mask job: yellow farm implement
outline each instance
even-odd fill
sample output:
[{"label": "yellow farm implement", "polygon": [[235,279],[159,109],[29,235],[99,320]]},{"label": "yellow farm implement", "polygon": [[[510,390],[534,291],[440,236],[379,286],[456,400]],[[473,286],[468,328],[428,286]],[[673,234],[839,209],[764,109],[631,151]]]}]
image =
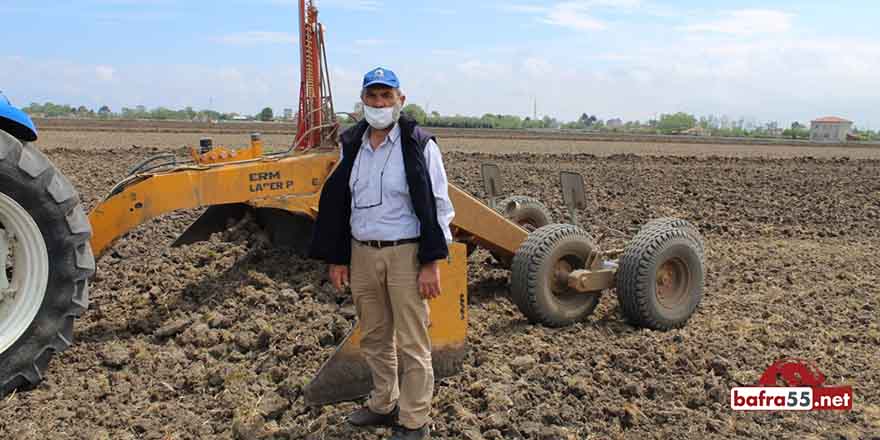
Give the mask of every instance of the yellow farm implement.
[{"label": "yellow farm implement", "polygon": [[[0,252],[0,394],[40,380],[52,353],[61,351],[71,344],[73,317],[88,308],[88,281],[99,258],[122,236],[145,221],[179,209],[207,208],[202,216],[181,235],[175,246],[203,240],[226,227],[230,219],[253,215],[275,243],[306,249],[318,208],[321,187],[338,164],[337,123],[330,96],[323,46],[323,31],[313,4],[300,0],[300,16],[302,81],[297,135],[288,150],[267,155],[258,134],[251,135],[251,146],[238,150],[215,146],[208,138],[192,149],[188,161],[162,154],[139,164],[86,217],[73,187],[30,142],[17,116],[0,114]],[[616,289],[623,315],[633,324],[661,330],[683,326],[700,301],[703,284],[703,243],[698,231],[686,221],[666,218],[647,223],[623,251],[601,251],[583,229],[573,224],[552,224],[540,201],[515,196],[493,208],[453,185],[448,188],[456,213],[452,226],[455,241],[441,270],[441,296],[431,301],[433,358],[437,378],[456,373],[467,348],[467,255],[479,245],[511,268],[511,297],[530,322],[561,327],[584,319],[594,310],[603,290]],[[360,331],[357,325],[305,390],[307,404],[319,404],[356,398],[370,391],[370,376],[359,350]],[[568,175],[561,181],[566,201],[574,214],[583,200],[583,182],[579,175]],[[496,168],[485,167],[483,172],[488,195],[494,200],[501,182]]]}]

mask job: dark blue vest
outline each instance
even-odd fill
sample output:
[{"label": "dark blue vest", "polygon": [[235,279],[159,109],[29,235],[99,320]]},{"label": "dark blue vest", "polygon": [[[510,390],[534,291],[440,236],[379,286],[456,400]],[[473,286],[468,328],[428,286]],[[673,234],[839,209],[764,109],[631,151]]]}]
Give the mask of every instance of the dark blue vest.
[{"label": "dark blue vest", "polygon": [[[368,127],[367,122],[363,120],[341,134],[343,153],[342,162],[328,178],[323,187],[319,203],[319,212],[316,220],[309,254],[311,258],[322,260],[330,264],[349,265],[351,258],[351,195],[349,181],[355,159],[362,143],[362,138]],[[448,257],[448,250],[445,237],[437,219],[436,201],[433,192],[430,177],[424,157],[424,150],[428,141],[435,139],[430,133],[420,128],[414,120],[402,114],[399,120],[404,167],[414,212],[420,223],[420,230],[418,259],[422,264]]]}]

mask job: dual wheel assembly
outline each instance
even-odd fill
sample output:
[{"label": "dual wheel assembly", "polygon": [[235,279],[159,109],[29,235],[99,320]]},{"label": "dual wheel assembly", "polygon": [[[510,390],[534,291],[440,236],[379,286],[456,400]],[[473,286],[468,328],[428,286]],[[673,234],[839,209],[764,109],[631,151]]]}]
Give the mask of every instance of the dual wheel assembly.
[{"label": "dual wheel assembly", "polygon": [[646,223],[615,260],[605,260],[605,255],[599,252],[589,234],[578,226],[566,224],[549,224],[532,231],[517,251],[512,263],[511,292],[513,301],[530,321],[553,327],[562,327],[582,320],[592,313],[598,304],[603,288],[592,291],[576,282],[578,273],[595,278],[604,275],[609,281],[607,286],[615,288],[622,313],[627,321],[636,326],[659,330],[667,330],[684,326],[701,301],[704,283],[703,240],[696,227],[686,221],[673,218],[662,218]]}]

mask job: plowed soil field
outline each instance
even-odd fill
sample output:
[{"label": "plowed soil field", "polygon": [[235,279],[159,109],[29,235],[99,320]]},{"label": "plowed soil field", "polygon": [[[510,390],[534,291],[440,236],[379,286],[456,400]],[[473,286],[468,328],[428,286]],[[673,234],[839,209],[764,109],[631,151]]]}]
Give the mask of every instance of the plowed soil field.
[{"label": "plowed soil field", "polygon": [[[434,403],[434,438],[465,439],[747,438],[866,439],[880,437],[880,150],[748,146],[740,150],[636,145],[605,146],[559,141],[544,143],[543,153],[525,153],[516,141],[441,140],[449,179],[481,198],[480,163],[493,161],[501,167],[507,190],[543,199],[559,222],[567,219],[557,184],[560,169],[584,174],[592,206],[579,213],[579,222],[606,248],[620,248],[648,219],[674,215],[694,222],[706,238],[706,284],[703,302],[684,329],[662,332],[634,328],[623,321],[614,292],[605,294],[595,313],[583,322],[560,330],[529,324],[509,298],[509,274],[483,249],[472,255],[469,273],[470,314],[469,351],[462,374],[438,382]],[[22,390],[0,401],[0,439],[288,439],[374,439],[388,436],[387,429],[353,429],[344,418],[358,402],[309,409],[303,404],[302,387],[355,322],[350,298],[335,291],[326,280],[324,266],[268,245],[264,235],[250,223],[239,224],[206,242],[176,249],[168,246],[202,211],[175,212],[138,227],[99,261],[88,312],[76,323],[74,346],[52,360],[44,381],[34,390]],[[49,132],[38,144],[80,191],[87,208],[93,207],[133,164],[167,148],[182,155],[181,142],[166,134]],[[852,385],[855,397],[852,411],[793,413],[743,413],[730,410],[730,387],[755,384],[766,367],[783,356],[810,360],[825,374],[828,385]]]}]

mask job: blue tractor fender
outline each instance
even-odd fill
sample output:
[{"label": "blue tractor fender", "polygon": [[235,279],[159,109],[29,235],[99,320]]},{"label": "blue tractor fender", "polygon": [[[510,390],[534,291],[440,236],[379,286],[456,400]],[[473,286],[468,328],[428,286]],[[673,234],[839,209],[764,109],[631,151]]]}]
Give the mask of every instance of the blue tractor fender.
[{"label": "blue tractor fender", "polygon": [[3,94],[0,94],[0,130],[4,131],[22,141],[28,142],[32,142],[36,140],[38,136],[36,127],[30,117],[24,112],[13,106]]}]

